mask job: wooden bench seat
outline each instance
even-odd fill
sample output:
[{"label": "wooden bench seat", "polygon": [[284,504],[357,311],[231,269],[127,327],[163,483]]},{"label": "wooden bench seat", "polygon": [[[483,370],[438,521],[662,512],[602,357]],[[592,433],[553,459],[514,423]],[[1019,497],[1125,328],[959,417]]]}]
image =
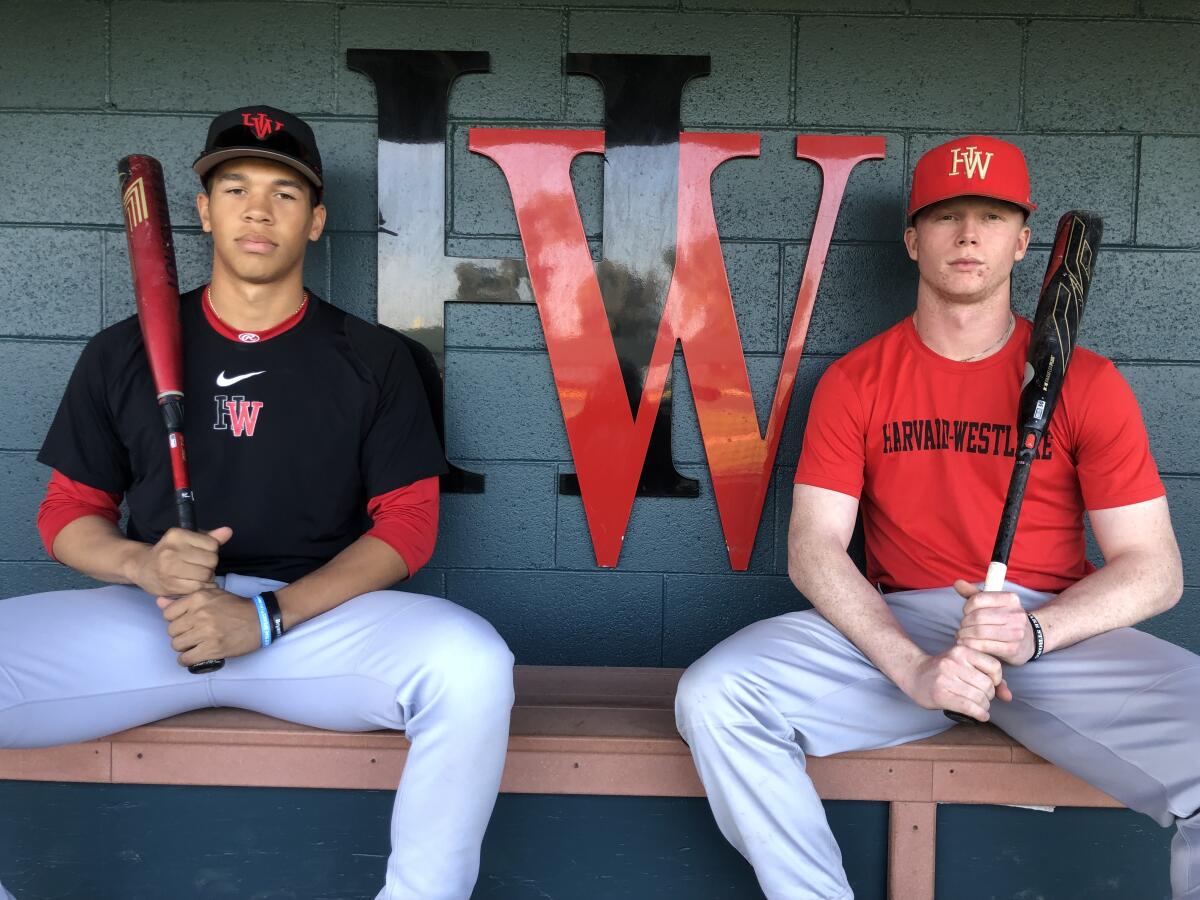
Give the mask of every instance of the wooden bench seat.
[{"label": "wooden bench seat", "polygon": [[[243,710],[206,708],[85,743],[37,750],[0,750],[0,779],[121,783],[384,789],[396,787],[409,744],[398,732],[338,733],[284,722]],[[700,797],[704,793],[687,748],[675,730],[672,699],[682,670],[644,668],[516,667],[517,699],[501,791],[522,793]],[[1120,806],[1112,798],[1038,757],[994,727],[956,726],[942,735],[893,748],[809,759],[808,770],[823,799],[890,802],[889,896],[906,900],[933,898],[937,803],[993,803],[1038,806]]]}]

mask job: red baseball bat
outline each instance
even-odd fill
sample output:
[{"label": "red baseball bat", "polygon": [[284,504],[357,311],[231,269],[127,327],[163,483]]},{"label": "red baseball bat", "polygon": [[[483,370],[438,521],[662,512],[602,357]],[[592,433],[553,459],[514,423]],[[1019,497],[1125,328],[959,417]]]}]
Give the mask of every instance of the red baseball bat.
[{"label": "red baseball bat", "polygon": [[[162,166],[155,158],[144,155],[132,155],[119,160],[118,171],[138,316],[144,344],[167,434],[179,528],[196,531],[194,499],[188,474],[183,434],[184,404],[182,369],[182,341],[179,314],[180,305],[175,253],[168,211]],[[199,674],[215,671],[224,665],[224,660],[214,659],[191,665],[189,671]]]}]

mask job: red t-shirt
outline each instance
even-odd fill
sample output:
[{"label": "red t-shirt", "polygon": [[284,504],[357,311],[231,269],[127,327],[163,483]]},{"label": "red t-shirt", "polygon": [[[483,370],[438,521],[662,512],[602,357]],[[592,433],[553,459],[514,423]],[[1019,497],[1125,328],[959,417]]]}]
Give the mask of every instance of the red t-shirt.
[{"label": "red t-shirt", "polygon": [[[844,493],[860,499],[866,539],[868,579],[904,589],[950,585],[957,578],[982,581],[990,556],[1012,469],[1016,438],[1015,416],[1032,324],[1018,317],[1014,334],[997,354],[975,363],[948,361],[925,346],[908,318],[835,362],[821,379],[813,397],[795,481]],[[1131,389],[1110,361],[1084,348],[1075,349],[1050,429],[1031,471],[1009,562],[1008,579],[1035,590],[1059,591],[1094,569],[1085,558],[1083,512],[1141,502],[1164,495],[1139,409]]]}]

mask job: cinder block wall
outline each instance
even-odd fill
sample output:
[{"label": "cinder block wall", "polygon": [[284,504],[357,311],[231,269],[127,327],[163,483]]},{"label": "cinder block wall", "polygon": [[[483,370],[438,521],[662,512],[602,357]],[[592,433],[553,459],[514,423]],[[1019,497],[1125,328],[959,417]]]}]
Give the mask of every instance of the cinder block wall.
[{"label": "cinder block wall", "polygon": [[[509,192],[497,167],[465,149],[469,125],[600,128],[603,101],[596,81],[561,74],[564,51],[710,54],[713,73],[684,90],[684,128],[761,133],[762,156],[722,165],[712,190],[759,410],[773,389],[820,187],[814,168],[791,155],[796,133],[845,132],[887,135],[887,159],[861,165],[852,177],[819,295],[793,405],[748,574],[730,572],[682,364],[677,363],[674,443],[678,468],[702,482],[699,500],[637,499],[618,570],[596,570],[579,499],[557,495],[556,475],[570,469],[570,456],[534,307],[454,304],[447,311],[447,430],[454,461],[487,475],[487,493],[445,497],[439,551],[415,585],[478,610],[496,623],[522,662],[681,666],[748,621],[802,605],[784,576],[791,476],[811,388],[828,362],[911,311],[916,280],[899,243],[908,170],[922,151],[951,135],[975,130],[1009,137],[1026,149],[1042,211],[1033,218],[1034,249],[1015,279],[1020,308],[1030,313],[1057,213],[1073,204],[1097,208],[1107,216],[1105,241],[1082,342],[1114,358],[1141,398],[1185,557],[1188,591],[1178,609],[1147,624],[1148,631],[1200,649],[1200,463],[1195,422],[1200,416],[1200,343],[1195,326],[1200,272],[1200,5],[1168,0],[1001,0],[977,4],[927,0],[651,0],[550,2],[173,2],[4,0],[0,10],[0,597],[86,583],[45,558],[32,524],[46,472],[33,459],[81,346],[89,334],[133,312],[114,166],[126,152],[152,152],[166,167],[184,286],[204,278],[209,248],[195,221],[191,165],[212,113],[249,102],[269,102],[312,120],[328,166],[329,229],[308,260],[307,283],[333,302],[371,319],[375,312],[376,145],[374,92],[368,78],[345,68],[345,51],[355,47],[486,50],[493,72],[462,77],[451,95],[446,225],[449,253],[485,257],[519,245]],[[586,229],[601,234],[600,162],[583,160],[575,178]]]}]

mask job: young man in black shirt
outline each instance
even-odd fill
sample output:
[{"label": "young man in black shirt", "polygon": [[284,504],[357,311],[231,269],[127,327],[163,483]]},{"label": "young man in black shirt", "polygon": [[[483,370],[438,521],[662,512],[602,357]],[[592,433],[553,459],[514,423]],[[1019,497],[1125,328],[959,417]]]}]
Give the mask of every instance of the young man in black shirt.
[{"label": "young man in black shirt", "polygon": [[[412,742],[391,824],[392,849],[380,898],[467,898],[477,877],[480,844],[498,790],[513,695],[511,653],[488,623],[444,599],[387,590],[428,561],[437,535],[438,477],[446,467],[418,372],[401,336],[340,311],[304,289],[301,272],[307,244],[320,238],[325,220],[322,165],[310,127],[287,112],[259,105],[218,115],[194,167],[204,183],[196,202],[202,227],[213,239],[212,281],[181,298],[185,393],[189,405],[185,432],[199,531],[173,529],[172,484],[165,437],[137,320],[130,318],[100,332],[84,349],[38,459],[53,470],[37,523],[50,553],[62,563],[113,586],[0,600],[0,747],[44,746],[90,739],[199,707],[238,706],[300,723],[340,730],[401,729]],[[228,662],[214,673],[191,675],[186,666],[219,658]],[[124,498],[130,514],[124,533],[118,527],[118,505]]]}]

